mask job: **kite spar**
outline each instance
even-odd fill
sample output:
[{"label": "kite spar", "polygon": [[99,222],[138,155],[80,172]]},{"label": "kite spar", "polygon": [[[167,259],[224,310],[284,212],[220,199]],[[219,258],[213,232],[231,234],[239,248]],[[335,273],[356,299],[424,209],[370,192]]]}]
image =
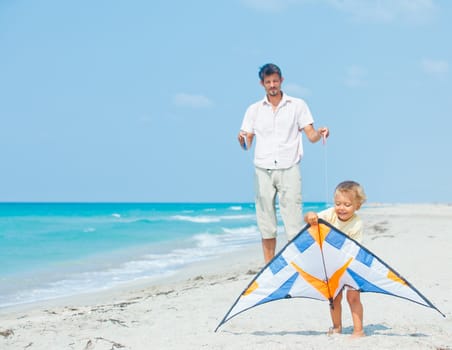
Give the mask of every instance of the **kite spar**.
[{"label": "kite spar", "polygon": [[241,313],[256,306],[269,302],[289,298],[308,298],[332,302],[339,293],[346,285],[362,292],[370,292],[386,294],[405,299],[436,310],[444,317],[446,316],[424,296],[410,283],[387,264],[363,246],[324,220],[319,219],[319,225],[314,226],[306,225],[294,239],[287,244],[254,278],[236,300],[217,327],[215,332],[226,322]]}]

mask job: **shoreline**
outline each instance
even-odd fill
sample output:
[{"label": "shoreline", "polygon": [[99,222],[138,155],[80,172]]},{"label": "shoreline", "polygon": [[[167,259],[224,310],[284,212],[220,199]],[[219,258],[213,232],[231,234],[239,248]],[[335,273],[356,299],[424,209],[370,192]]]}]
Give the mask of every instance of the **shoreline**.
[{"label": "shoreline", "polygon": [[[222,256],[194,262],[170,275],[165,276],[142,278],[138,280],[125,282],[116,286],[102,290],[89,291],[71,295],[6,306],[0,308],[0,317],[4,314],[19,312],[24,312],[36,309],[59,307],[69,304],[84,305],[84,304],[91,305],[98,303],[103,299],[120,298],[125,294],[132,293],[137,290],[145,288],[156,288],[164,286],[182,284],[191,280],[207,277],[212,277],[233,271],[237,274],[243,273],[243,266],[250,265],[250,269],[255,269],[263,267],[263,260],[261,257],[261,247],[258,245],[251,245],[236,251],[225,253]],[[280,241],[284,241],[285,237],[281,237]]]},{"label": "shoreline", "polygon": [[[17,305],[0,309],[0,349],[111,349],[115,348],[136,349],[156,348],[161,349],[289,349],[300,348],[323,349],[361,348],[374,349],[419,349],[452,350],[452,302],[450,294],[452,287],[452,275],[448,267],[452,258],[452,204],[371,204],[358,211],[365,224],[364,245],[399,272],[448,317],[444,318],[434,310],[397,298],[377,294],[363,293],[365,338],[350,341],[351,323],[347,304],[343,302],[344,334],[330,337],[324,335],[330,325],[328,304],[308,299],[283,300],[256,307],[235,317],[222,326],[217,333],[213,331],[234,301],[263,265],[261,246],[255,246],[206,261],[197,262],[171,276],[156,281],[142,280],[109,290],[23,305]],[[279,236],[278,248],[285,244],[284,237]]]}]

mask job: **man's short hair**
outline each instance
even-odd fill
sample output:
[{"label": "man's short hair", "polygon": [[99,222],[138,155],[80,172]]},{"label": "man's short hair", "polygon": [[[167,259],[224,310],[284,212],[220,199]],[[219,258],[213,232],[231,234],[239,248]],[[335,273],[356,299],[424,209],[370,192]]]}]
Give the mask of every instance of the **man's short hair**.
[{"label": "man's short hair", "polygon": [[281,79],[282,75],[280,68],[276,65],[271,63],[268,63],[266,64],[260,68],[259,73],[259,77],[261,81],[263,81],[265,76],[268,76],[276,73],[277,74],[278,74]]}]

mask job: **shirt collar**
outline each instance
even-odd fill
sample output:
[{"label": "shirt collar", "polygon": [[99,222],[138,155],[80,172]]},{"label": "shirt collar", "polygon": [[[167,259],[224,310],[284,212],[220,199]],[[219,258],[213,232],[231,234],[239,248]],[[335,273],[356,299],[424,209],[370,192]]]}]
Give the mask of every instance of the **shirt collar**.
[{"label": "shirt collar", "polygon": [[[282,99],[279,104],[279,105],[283,105],[288,102],[290,102],[292,101],[292,97],[287,95],[287,94],[282,91],[281,90],[282,94]],[[271,105],[271,104],[268,99],[267,95],[265,95],[262,101],[262,104],[265,105]]]}]

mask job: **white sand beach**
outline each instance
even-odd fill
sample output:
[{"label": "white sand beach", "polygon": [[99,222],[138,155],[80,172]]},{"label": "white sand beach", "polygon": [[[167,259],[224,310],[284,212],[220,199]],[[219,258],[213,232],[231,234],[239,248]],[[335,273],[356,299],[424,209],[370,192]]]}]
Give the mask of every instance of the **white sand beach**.
[{"label": "white sand beach", "polygon": [[[435,310],[401,299],[379,294],[362,294],[366,338],[351,339],[352,325],[348,305],[343,301],[343,334],[331,336],[325,335],[330,323],[328,303],[305,299],[292,299],[273,302],[249,310],[228,321],[216,333],[214,330],[232,304],[263,264],[262,254],[259,246],[218,260],[195,265],[171,279],[148,285],[142,283],[122,289],[55,301],[0,310],[0,349],[30,349],[34,350],[65,349],[135,349],[210,349],[421,349],[452,350],[452,204],[391,205],[371,205],[360,210],[360,214],[365,223],[365,236],[363,244],[402,275],[446,315],[445,319]],[[280,245],[285,244],[284,237],[280,237]]]}]

